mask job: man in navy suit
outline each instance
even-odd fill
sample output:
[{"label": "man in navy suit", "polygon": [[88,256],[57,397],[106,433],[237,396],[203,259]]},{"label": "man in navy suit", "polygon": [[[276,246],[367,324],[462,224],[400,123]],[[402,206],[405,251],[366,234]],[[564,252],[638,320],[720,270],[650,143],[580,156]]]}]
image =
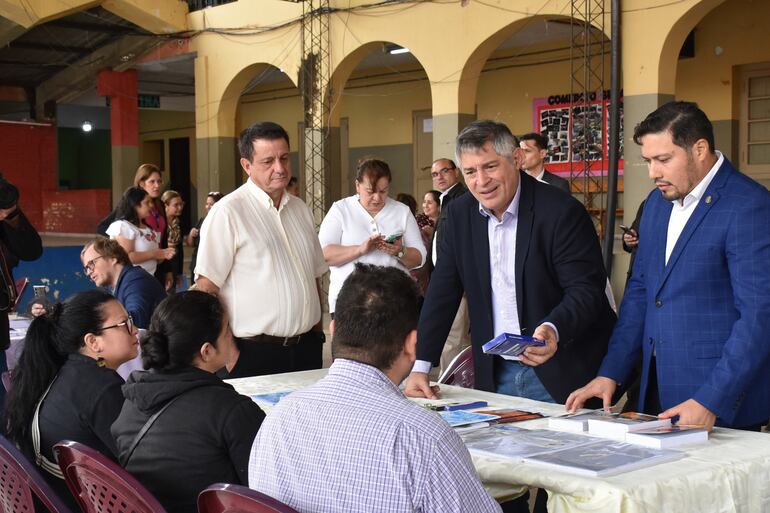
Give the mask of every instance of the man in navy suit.
[{"label": "man in navy suit", "polygon": [[[615,318],[604,293],[606,278],[596,231],[584,207],[572,197],[521,172],[522,152],[516,139],[505,125],[491,121],[477,121],[465,128],[457,138],[456,152],[469,192],[449,204],[437,265],[432,275],[418,326],[417,361],[407,383],[406,394],[414,396],[435,397],[437,390],[429,386],[427,373],[437,362],[463,292],[467,297],[470,320],[476,388],[547,401],[564,403],[574,384],[581,384],[593,377],[604,355]],[[519,362],[483,354],[480,346],[503,332],[523,333],[546,341],[546,346],[528,348]]]},{"label": "man in navy suit", "polygon": [[607,407],[618,383],[624,383],[641,353],[643,365],[638,409],[672,419],[683,425],[699,425],[711,429],[714,424],[756,430],[770,417],[770,381],[765,373],[770,357],[770,264],[770,192],[738,171],[715,149],[712,124],[695,103],[669,102],[650,114],[634,131],[634,141],[640,145],[656,188],[647,198],[640,225],[640,238],[636,258],[607,355],[595,379],[569,396],[567,409],[579,408],[588,397],[601,397]]}]

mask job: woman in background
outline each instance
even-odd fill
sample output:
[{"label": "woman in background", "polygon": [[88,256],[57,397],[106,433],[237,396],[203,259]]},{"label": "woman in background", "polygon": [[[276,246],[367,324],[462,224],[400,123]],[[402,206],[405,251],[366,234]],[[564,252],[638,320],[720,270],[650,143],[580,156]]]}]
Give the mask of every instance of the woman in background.
[{"label": "woman in background", "polygon": [[172,274],[172,278],[169,283],[166,283],[166,289],[167,293],[174,293],[176,289],[181,287],[181,281],[183,270],[183,239],[181,227],[181,216],[184,202],[181,196],[177,191],[168,190],[163,193],[161,198],[165,208],[165,212],[168,224],[167,248],[174,248],[176,252],[173,258],[169,262],[169,268]]},{"label": "woman in background", "polygon": [[197,253],[200,240],[200,231],[206,215],[217,201],[218,202],[224,195],[219,192],[214,191],[208,193],[205,206],[204,216],[199,219],[195,227],[190,232],[187,237],[187,244],[193,247],[190,264],[191,280],[191,284],[195,284],[195,268],[197,260]]},{"label": "woman in background", "polygon": [[146,191],[138,187],[131,187],[124,194],[116,209],[116,220],[107,228],[107,234],[118,242],[126,251],[132,264],[139,265],[151,274],[155,273],[158,262],[173,258],[175,252],[174,248],[159,249],[159,243],[160,235],[145,224],[145,220],[151,207],[151,199]]},{"label": "woman in background", "polygon": [[423,266],[411,271],[412,277],[417,281],[422,297],[424,298],[429,283],[430,275],[433,269],[432,258],[432,238],[439,215],[440,209],[440,193],[435,190],[430,190],[424,196],[422,207],[423,211],[416,215],[416,221],[420,230],[423,242],[426,248],[426,258]]},{"label": "woman in background", "polygon": [[413,268],[421,266],[424,261],[426,251],[416,221],[409,207],[388,197],[392,177],[388,164],[382,160],[367,158],[358,163],[355,184],[357,194],[335,202],[323,220],[319,232],[319,238],[326,261],[330,267],[329,310],[333,315],[337,295],[344,281],[352,271],[356,262],[370,263],[375,265],[396,267],[407,273]]},{"label": "woman in background", "polygon": [[[215,482],[248,484],[248,462],[251,446],[265,415],[250,398],[239,394],[215,374],[221,368],[232,365],[238,358],[227,314],[221,302],[213,295],[194,290],[178,293],[165,299],[154,312],[149,329],[141,338],[142,362],[146,371],[132,373],[124,387],[125,404],[112,429],[119,452],[120,463],[150,490],[169,513],[195,513],[197,496],[205,488]],[[155,420],[139,440],[135,441],[150,417],[157,414]]]},{"label": "woman in background", "polygon": [[[159,168],[153,164],[142,164],[137,169],[134,180],[134,185],[143,189],[147,192],[150,198],[150,209],[148,214],[144,219],[145,224],[159,234],[159,248],[164,249],[170,247],[167,242],[169,227],[165,207],[161,198],[163,181]],[[161,261],[154,273],[157,280],[167,289],[172,280],[171,264],[167,261]]]},{"label": "woman in background", "polygon": [[44,475],[63,499],[71,498],[54,458],[52,446],[62,440],[73,440],[91,447],[114,460],[118,451],[109,429],[121,410],[123,399],[121,388],[123,381],[115,371],[122,364],[137,356],[137,331],[122,305],[109,293],[95,289],[74,295],[65,302],[54,305],[50,313],[34,318],[27,332],[23,350],[11,376],[12,383],[5,406],[6,436],[42,467]]}]

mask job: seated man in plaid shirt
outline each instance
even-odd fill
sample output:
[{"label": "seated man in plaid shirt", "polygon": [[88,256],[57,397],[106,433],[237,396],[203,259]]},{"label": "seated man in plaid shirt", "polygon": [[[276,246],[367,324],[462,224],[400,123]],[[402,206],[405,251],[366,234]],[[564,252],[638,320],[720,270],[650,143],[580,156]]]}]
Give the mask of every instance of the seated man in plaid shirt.
[{"label": "seated man in plaid shirt", "polygon": [[462,513],[500,512],[500,507],[485,491],[479,480],[468,452],[458,435],[436,414],[406,399],[397,386],[408,376],[416,357],[417,289],[411,278],[397,269],[358,264],[340,291],[332,324],[334,361],[326,377],[314,385],[285,397],[269,415],[259,431],[252,449],[249,467],[249,486],[276,498],[304,513],[348,513],[354,511],[380,511]]}]

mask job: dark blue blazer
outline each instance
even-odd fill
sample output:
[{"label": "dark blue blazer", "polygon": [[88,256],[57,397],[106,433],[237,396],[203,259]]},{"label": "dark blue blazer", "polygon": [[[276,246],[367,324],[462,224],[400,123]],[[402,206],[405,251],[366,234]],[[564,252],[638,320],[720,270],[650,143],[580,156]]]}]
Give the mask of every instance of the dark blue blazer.
[{"label": "dark blue blazer", "polygon": [[[538,376],[552,397],[562,404],[571,392],[593,378],[604,356],[615,318],[605,295],[606,276],[596,232],[584,207],[575,198],[520,171],[521,187],[515,253],[516,292],[520,326],[524,334],[531,334],[542,322],[551,322],[558,328],[560,339],[557,353],[548,362],[535,368]],[[493,326],[487,218],[480,214],[478,201],[469,193],[450,203],[446,223],[442,224],[443,236],[436,268],[433,272],[419,321],[417,358],[437,363],[463,293],[467,294],[475,371],[476,389],[495,391],[494,358],[481,352],[481,346],[494,337]]]},{"label": "dark blue blazer", "polygon": [[139,266],[129,265],[124,266],[119,277],[113,294],[124,307],[132,318],[136,326],[140,328],[148,328],[152,314],[157,305],[167,296],[163,287],[157,279]]},{"label": "dark blue blazer", "polygon": [[639,406],[643,405],[648,383],[651,358],[655,351],[658,384],[661,406],[666,409],[692,398],[717,415],[718,424],[739,427],[755,424],[770,418],[770,381],[765,374],[770,358],[770,192],[738,171],[725,159],[684,228],[666,265],[665,258],[667,231],[672,205],[656,189],[647,197],[640,226],[640,240],[633,269],[620,310],[620,316],[599,374],[623,382],[641,353],[643,360]]}]

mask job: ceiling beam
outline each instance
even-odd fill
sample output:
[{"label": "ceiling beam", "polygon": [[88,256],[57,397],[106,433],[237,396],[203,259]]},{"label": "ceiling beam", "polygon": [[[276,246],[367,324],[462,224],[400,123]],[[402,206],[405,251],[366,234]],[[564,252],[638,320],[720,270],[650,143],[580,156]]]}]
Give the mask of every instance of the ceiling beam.
[{"label": "ceiling beam", "polygon": [[129,35],[102,47],[73,63],[37,87],[36,91],[37,113],[42,116],[44,104],[49,101],[54,101],[58,103],[65,103],[74,99],[95,86],[97,73],[102,69],[109,68],[119,71],[129,68],[137,58],[162,42],[151,36],[141,36]]},{"label": "ceiling beam", "polygon": [[73,53],[81,55],[89,54],[93,49],[85,47],[64,45],[53,43],[45,43],[22,41],[14,41],[8,45],[11,49],[12,48],[51,51],[65,53]]}]

